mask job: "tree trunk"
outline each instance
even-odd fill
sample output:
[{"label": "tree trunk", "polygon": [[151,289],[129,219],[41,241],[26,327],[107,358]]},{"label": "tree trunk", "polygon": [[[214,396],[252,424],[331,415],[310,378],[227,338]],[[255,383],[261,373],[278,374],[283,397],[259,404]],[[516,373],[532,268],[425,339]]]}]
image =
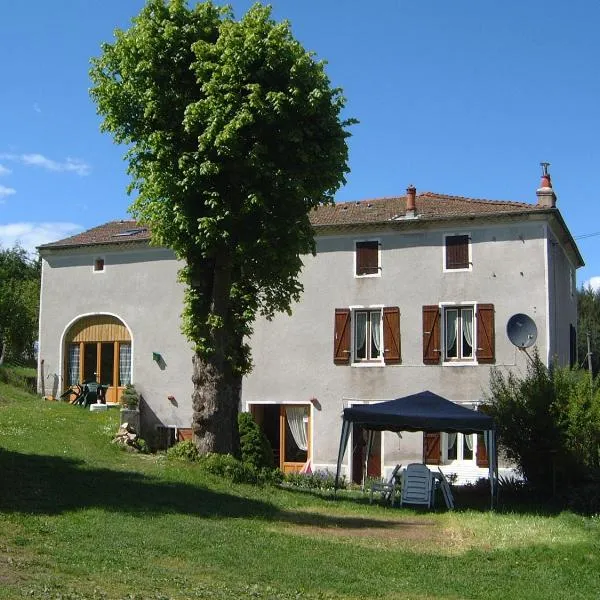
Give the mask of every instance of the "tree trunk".
[{"label": "tree trunk", "polygon": [[193,403],[193,427],[194,441],[201,454],[212,452],[239,456],[239,439],[237,419],[238,413],[240,387],[238,383],[239,378],[231,374],[230,370],[212,360],[207,360],[196,353],[193,358],[193,377],[194,389],[192,397]]},{"label": "tree trunk", "polygon": [[235,337],[229,326],[229,300],[231,289],[231,264],[228,256],[223,253],[215,261],[211,294],[210,313],[219,319],[220,324],[211,327],[209,334],[214,350],[209,356],[196,352],[193,358],[193,378],[194,390],[192,395],[193,409],[193,439],[201,454],[212,452],[239,456],[239,437],[237,419],[240,395],[241,378],[237,377],[232,369],[231,358]]}]

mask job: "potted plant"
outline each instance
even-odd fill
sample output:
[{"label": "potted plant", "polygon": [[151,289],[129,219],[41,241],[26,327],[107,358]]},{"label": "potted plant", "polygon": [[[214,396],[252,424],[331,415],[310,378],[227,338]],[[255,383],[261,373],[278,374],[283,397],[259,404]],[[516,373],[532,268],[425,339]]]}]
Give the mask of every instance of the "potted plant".
[{"label": "potted plant", "polygon": [[134,410],[138,408],[139,400],[139,395],[134,385],[132,384],[127,384],[124,389],[121,398],[121,403],[130,410]]}]

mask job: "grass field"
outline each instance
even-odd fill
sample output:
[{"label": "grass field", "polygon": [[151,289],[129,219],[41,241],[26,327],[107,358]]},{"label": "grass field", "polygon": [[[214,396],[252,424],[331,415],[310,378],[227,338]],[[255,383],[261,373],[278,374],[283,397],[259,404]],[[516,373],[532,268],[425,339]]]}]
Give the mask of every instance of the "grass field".
[{"label": "grass field", "polygon": [[0,383],[0,598],[105,599],[235,599],[390,598],[431,599],[600,599],[600,519],[564,513],[552,516],[467,510],[432,513],[370,505],[361,497],[339,499],[307,492],[232,484],[203,473],[192,465],[170,462],[162,455],[131,455],[110,444],[118,423],[117,410],[96,414],[64,404],[44,401]]}]

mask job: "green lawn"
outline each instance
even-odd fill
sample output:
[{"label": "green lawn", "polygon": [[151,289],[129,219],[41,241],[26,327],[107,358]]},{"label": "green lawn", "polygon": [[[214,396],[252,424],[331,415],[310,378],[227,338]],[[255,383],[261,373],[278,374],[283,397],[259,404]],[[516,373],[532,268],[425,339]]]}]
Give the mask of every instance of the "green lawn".
[{"label": "green lawn", "polygon": [[205,474],[192,465],[168,462],[163,455],[130,455],[109,443],[119,421],[116,409],[103,414],[39,399],[0,383],[0,598],[106,599],[176,599],[193,598],[226,599],[380,598],[587,599],[600,597],[600,517],[586,518],[567,513],[554,516],[468,511],[428,513],[370,505],[360,498],[338,500],[305,492],[231,484]]}]

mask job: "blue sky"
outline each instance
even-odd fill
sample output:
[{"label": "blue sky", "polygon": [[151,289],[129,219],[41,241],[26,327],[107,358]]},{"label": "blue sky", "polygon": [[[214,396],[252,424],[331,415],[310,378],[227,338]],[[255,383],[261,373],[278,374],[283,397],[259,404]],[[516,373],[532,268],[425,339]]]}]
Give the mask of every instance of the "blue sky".
[{"label": "blue sky", "polygon": [[[542,161],[548,161],[561,212],[575,237],[600,232],[598,169],[600,162],[600,79],[597,61],[600,57],[600,3],[595,0],[564,1],[512,0],[494,3],[478,0],[383,0],[370,4],[356,0],[273,0],[274,18],[291,20],[294,33],[306,47],[328,61],[328,72],[334,85],[342,87],[347,98],[347,115],[360,119],[349,142],[351,174],[336,198],[343,201],[402,194],[410,183],[418,190],[492,199],[535,202]],[[0,243],[6,247],[18,240],[27,248],[112,220],[127,217],[126,174],[122,147],[115,146],[109,136],[98,131],[100,122],[89,96],[89,59],[100,53],[100,43],[111,40],[115,27],[126,28],[144,0],[31,0],[27,2],[0,1],[0,70],[3,82],[0,93]],[[600,235],[577,240],[587,265],[577,273],[580,284],[600,275]],[[253,3],[248,0],[230,2],[239,17]]]}]

